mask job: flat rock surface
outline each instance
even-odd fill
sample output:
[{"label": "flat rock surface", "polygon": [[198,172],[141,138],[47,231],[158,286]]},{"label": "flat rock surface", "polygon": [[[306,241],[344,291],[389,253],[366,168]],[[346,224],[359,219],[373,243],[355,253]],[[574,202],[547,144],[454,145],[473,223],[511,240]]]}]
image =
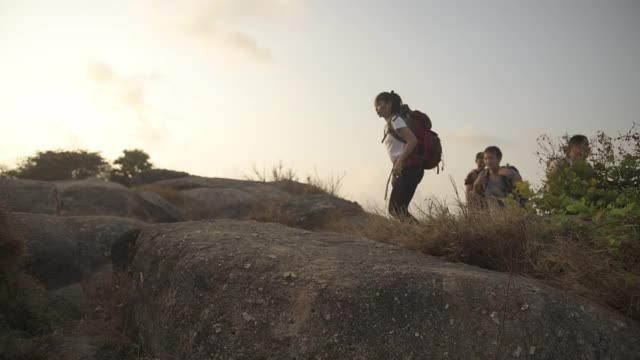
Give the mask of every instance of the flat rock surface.
[{"label": "flat rock surface", "polygon": [[467,359],[510,358],[533,359],[636,359],[640,353],[640,325],[615,312],[584,299],[525,278],[442,261],[419,253],[351,236],[291,229],[280,225],[227,220],[155,225],[145,228],[133,241],[128,269],[133,277],[131,315],[132,327],[145,350],[161,358],[194,359]]}]

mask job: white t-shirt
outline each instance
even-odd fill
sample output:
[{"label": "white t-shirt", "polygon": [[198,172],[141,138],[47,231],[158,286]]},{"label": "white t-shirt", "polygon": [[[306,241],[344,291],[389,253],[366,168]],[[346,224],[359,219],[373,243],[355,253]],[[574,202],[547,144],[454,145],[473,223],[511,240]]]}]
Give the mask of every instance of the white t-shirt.
[{"label": "white t-shirt", "polygon": [[[388,123],[385,127],[385,132],[387,135],[385,138],[384,143],[390,158],[393,164],[395,164],[395,161],[399,158],[402,153],[404,149],[405,143],[398,140],[388,132]],[[407,127],[406,123],[402,117],[397,115],[391,120],[391,124],[396,132],[400,129]]]}]

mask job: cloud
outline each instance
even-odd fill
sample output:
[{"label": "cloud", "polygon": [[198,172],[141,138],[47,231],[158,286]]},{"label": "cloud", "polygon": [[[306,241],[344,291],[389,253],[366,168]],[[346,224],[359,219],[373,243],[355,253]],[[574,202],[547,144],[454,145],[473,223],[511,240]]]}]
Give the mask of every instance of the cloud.
[{"label": "cloud", "polygon": [[91,62],[88,66],[88,71],[91,78],[96,82],[102,84],[107,84],[115,79],[112,69],[107,64],[99,62]]},{"label": "cloud", "polygon": [[119,106],[129,111],[133,112],[138,121],[135,133],[150,142],[156,142],[162,140],[165,136],[164,132],[154,126],[148,115],[152,111],[145,100],[145,84],[149,81],[161,78],[159,74],[138,74],[128,77],[124,77],[116,74],[108,64],[94,61],[89,64],[87,69],[90,79],[96,84],[100,86],[101,90],[105,90],[102,95],[107,94]]},{"label": "cloud", "polygon": [[303,8],[306,0],[217,0],[207,4],[210,14],[219,17],[248,17],[265,19],[291,15],[299,13]]},{"label": "cloud", "polygon": [[478,145],[486,147],[486,146],[504,144],[508,143],[508,141],[501,137],[484,133],[479,130],[475,129],[472,125],[464,125],[460,130],[452,132],[446,134],[447,139],[454,142],[472,145]]},{"label": "cloud", "polygon": [[256,39],[246,33],[235,31],[228,31],[220,27],[213,19],[200,18],[194,20],[189,26],[189,33],[204,46],[209,48],[230,51],[235,55],[239,55],[244,56],[250,59],[261,61],[271,61],[271,52],[269,49],[259,46]]},{"label": "cloud", "polygon": [[240,56],[253,60],[262,61],[270,61],[272,57],[270,49],[261,45],[256,37],[245,32],[232,30],[222,24],[238,18],[248,18],[255,22],[265,23],[274,20],[299,13],[305,0],[218,0],[204,4],[200,3],[195,4],[193,12],[182,22],[188,36],[196,40],[203,46],[210,49],[221,50],[227,55]]}]

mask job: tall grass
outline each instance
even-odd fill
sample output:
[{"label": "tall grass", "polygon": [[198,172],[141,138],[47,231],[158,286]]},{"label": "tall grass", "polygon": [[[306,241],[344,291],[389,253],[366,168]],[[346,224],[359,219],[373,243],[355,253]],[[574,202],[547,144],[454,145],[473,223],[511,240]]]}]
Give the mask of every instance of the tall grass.
[{"label": "tall grass", "polygon": [[306,176],[302,182],[296,172],[291,169],[286,167],[281,161],[268,169],[265,167],[261,170],[255,164],[252,168],[252,174],[244,176],[247,180],[256,181],[267,183],[272,183],[289,192],[302,195],[321,194],[328,194],[334,196],[338,196],[344,180],[345,174],[332,175],[326,178],[319,176],[317,170],[312,174]]},{"label": "tall grass", "polygon": [[9,215],[3,201],[0,200],[0,278],[10,273],[15,271],[22,261],[24,253],[24,244],[21,238],[11,231],[9,224]]}]

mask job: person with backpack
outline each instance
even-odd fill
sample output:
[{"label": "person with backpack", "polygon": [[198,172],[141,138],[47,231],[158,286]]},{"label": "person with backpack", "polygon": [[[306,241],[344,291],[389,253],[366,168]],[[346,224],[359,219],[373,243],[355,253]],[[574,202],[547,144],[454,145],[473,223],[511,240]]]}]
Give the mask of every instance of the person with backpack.
[{"label": "person with backpack", "polygon": [[[394,217],[404,221],[418,222],[408,209],[411,201],[419,184],[423,178],[425,169],[439,168],[442,152],[440,141],[437,134],[431,131],[431,121],[427,115],[418,111],[412,111],[408,106],[403,104],[401,97],[395,91],[379,93],[375,100],[375,108],[377,115],[385,120],[383,141],[393,166],[387,185],[392,180],[392,190],[389,200],[388,212]],[[387,195],[385,190],[385,201]]]},{"label": "person with backpack", "polygon": [[573,167],[578,163],[590,166],[586,161],[587,158],[591,152],[590,145],[588,138],[584,135],[577,134],[571,137],[568,142],[564,158],[556,159],[549,161],[546,173],[545,191],[549,192],[551,189],[552,178],[562,169],[568,167]]},{"label": "person with backpack", "polygon": [[485,169],[484,156],[484,152],[477,152],[475,159],[476,168],[470,171],[467,175],[464,181],[466,200],[467,198],[467,203],[471,203],[473,196],[473,186],[480,172]]},{"label": "person with backpack", "polygon": [[483,205],[486,205],[487,200],[494,200],[500,206],[504,206],[503,199],[505,198],[515,190],[516,184],[522,180],[518,170],[514,167],[509,165],[505,166],[499,166],[502,159],[502,151],[496,146],[488,146],[484,152],[484,161],[486,168],[480,172],[473,186],[474,193],[485,200]]}]

